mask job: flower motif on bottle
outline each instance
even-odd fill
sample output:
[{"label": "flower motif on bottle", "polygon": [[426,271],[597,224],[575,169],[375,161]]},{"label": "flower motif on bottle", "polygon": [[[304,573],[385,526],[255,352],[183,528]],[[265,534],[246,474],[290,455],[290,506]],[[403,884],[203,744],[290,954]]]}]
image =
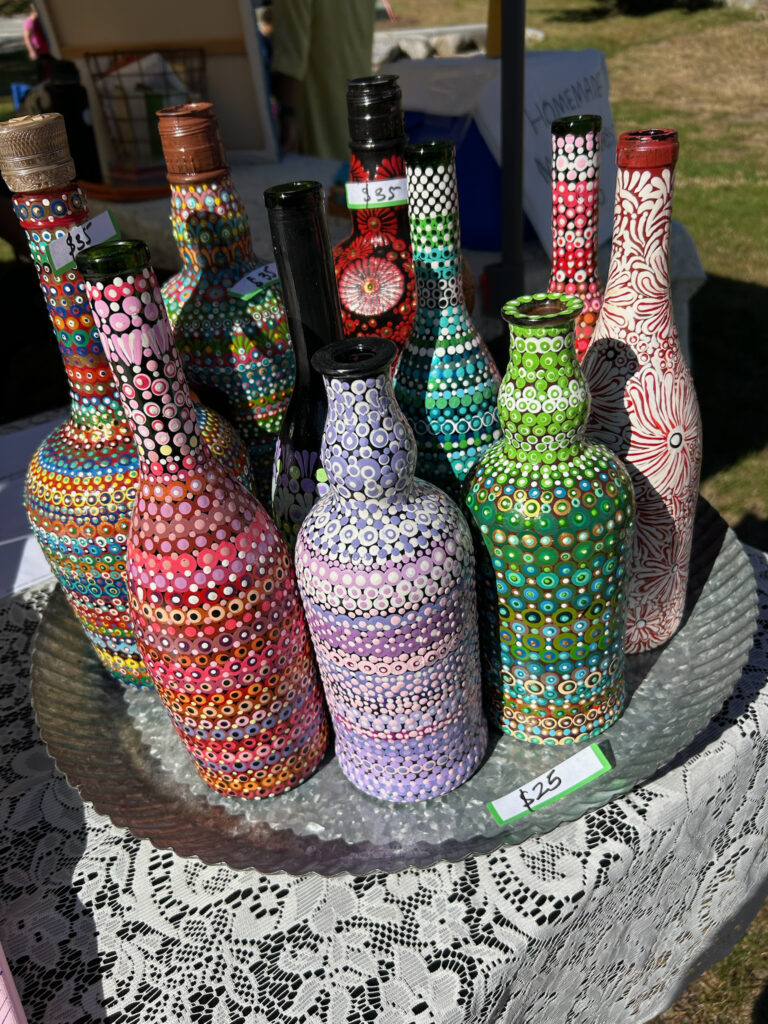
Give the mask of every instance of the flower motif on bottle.
[{"label": "flower motif on bottle", "polygon": [[377,316],[396,305],[403,294],[405,287],[404,275],[392,261],[378,257],[370,257],[344,269],[339,279],[339,293],[343,305],[354,312],[367,317]]},{"label": "flower motif on bottle", "polygon": [[397,215],[392,208],[383,207],[357,210],[355,214],[358,230],[371,245],[380,246],[394,243],[397,235],[398,225]]}]

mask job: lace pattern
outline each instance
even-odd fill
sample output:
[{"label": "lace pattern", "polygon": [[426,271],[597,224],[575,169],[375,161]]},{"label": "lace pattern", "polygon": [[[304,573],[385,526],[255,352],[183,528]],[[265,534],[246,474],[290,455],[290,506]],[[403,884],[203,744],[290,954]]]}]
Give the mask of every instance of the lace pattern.
[{"label": "lace pattern", "polygon": [[361,1024],[365,1020],[389,1024],[533,1024],[539,1022],[606,1024],[646,1021],[669,1005],[696,975],[731,950],[768,891],[765,837],[768,831],[768,651],[768,566],[765,555],[750,551],[760,590],[760,623],[753,652],[734,693],[703,734],[665,770],[628,795],[542,837],[458,863],[363,877],[272,876],[205,865],[137,840],[83,803],[55,770],[40,740],[28,699],[29,649],[51,585],[35,588],[0,604],[0,780],[0,898],[3,907],[0,936],[29,1021],[35,1024],[244,1024],[250,1022]]}]

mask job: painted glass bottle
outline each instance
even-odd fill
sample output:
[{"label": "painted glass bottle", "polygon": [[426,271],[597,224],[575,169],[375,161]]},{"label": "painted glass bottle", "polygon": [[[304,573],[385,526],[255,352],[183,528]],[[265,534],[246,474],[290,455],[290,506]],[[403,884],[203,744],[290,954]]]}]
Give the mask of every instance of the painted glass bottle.
[{"label": "painted glass bottle", "polygon": [[669,640],[680,624],[684,610],[702,451],[700,414],[692,377],[681,351],[674,321],[670,294],[669,247],[674,166],[679,152],[676,131],[648,130],[621,134],[617,150],[618,167],[612,252],[604,303],[583,367],[593,400],[588,432],[611,448],[625,463],[632,477],[637,503],[637,526],[631,576],[628,614],[627,647],[629,653],[652,649]]},{"label": "painted glass bottle", "polygon": [[418,298],[417,313],[411,337],[395,376],[395,394],[399,405],[414,430],[418,449],[417,475],[444,489],[451,496],[461,501],[461,487],[466,475],[488,444],[500,437],[496,406],[500,377],[494,361],[468,314],[462,288],[462,271],[454,145],[440,141],[406,147],[406,158],[410,225]]},{"label": "painted glass bottle", "polygon": [[[57,271],[47,250],[50,243],[66,236],[70,229],[89,219],[86,197],[74,180],[75,169],[69,153],[63,117],[55,113],[13,119],[0,126],[0,168],[13,193],[14,210],[27,237],[70,387],[70,417],[39,446],[26,473],[24,500],[31,527],[60,586],[105,668],[120,681],[141,686],[151,685],[134,639],[124,578],[126,533],[135,494],[138,466],[137,455],[79,273],[73,263]],[[230,426],[222,418],[198,406],[199,425],[208,444],[247,480],[250,476],[245,449]]]},{"label": "painted glass bottle", "polygon": [[561,117],[551,124],[553,157],[552,168],[553,211],[552,216],[552,265],[548,291],[580,296],[583,303],[582,312],[576,317],[575,344],[578,359],[583,359],[600,311],[603,293],[598,270],[598,231],[601,116],[591,114]]},{"label": "painted glass bottle", "polygon": [[316,500],[328,487],[320,453],[327,403],[322,377],[312,366],[312,357],[322,346],[343,337],[339,300],[325,214],[322,186],[318,182],[304,181],[273,186],[265,191],[264,196],[296,362],[295,386],[281,426],[275,456],[272,499],[274,517],[292,549],[302,521]]},{"label": "painted glass bottle", "polygon": [[467,503],[487,553],[485,567],[496,583],[480,589],[484,679],[489,720],[514,737],[534,743],[567,744],[587,740],[613,724],[625,704],[624,653],[626,604],[634,503],[629,473],[606,447],[584,436],[590,401],[574,349],[574,323],[582,307],[580,298],[552,293],[521,297],[504,305],[502,315],[510,325],[510,360],[499,394],[499,412],[505,435],[485,452],[468,481]]},{"label": "painted glass bottle", "polygon": [[136,638],[151,678],[204,782],[222,794],[250,798],[277,795],[303,781],[318,765],[327,744],[327,723],[306,624],[287,547],[261,505],[213,455],[200,435],[189,390],[145,244],[126,240],[100,245],[77,257],[105,351],[111,365],[139,455],[138,493],[128,532],[126,573]]},{"label": "painted glass bottle", "polygon": [[461,511],[439,488],[414,478],[416,452],[413,434],[395,402],[389,369],[397,348],[386,339],[348,339],[322,349],[312,360],[324,377],[328,395],[328,413],[321,452],[331,488],[304,519],[296,547],[296,570],[336,736],[336,753],[345,775],[364,792],[392,801],[417,801],[440,795],[457,787],[475,771],[486,749],[487,727],[482,711],[472,536]]},{"label": "painted glass bottle", "polygon": [[352,233],[334,248],[334,260],[340,298],[344,332],[346,336],[377,336],[391,339],[397,347],[398,357],[408,341],[416,312],[416,290],[408,222],[406,173],[403,153],[406,141],[400,89],[395,75],[377,75],[347,81],[347,100],[350,141],[350,181],[347,186],[347,205],[351,212]]},{"label": "painted glass bottle", "polygon": [[258,291],[246,300],[227,291],[247,275],[263,266],[254,254],[246,211],[232,179],[211,103],[192,103],[158,111],[160,135],[171,189],[171,224],[183,265],[180,272],[164,283],[162,290],[175,338],[191,383],[234,422],[247,445],[254,475],[254,491],[265,504],[269,499],[276,437],[293,386],[294,364],[286,317],[273,275],[258,286]]}]

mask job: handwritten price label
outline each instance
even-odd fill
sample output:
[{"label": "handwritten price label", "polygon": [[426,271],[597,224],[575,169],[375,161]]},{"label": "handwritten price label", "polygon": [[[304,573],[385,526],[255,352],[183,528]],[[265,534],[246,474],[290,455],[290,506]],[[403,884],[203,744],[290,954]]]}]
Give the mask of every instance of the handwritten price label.
[{"label": "handwritten price label", "polygon": [[488,803],[489,810],[499,824],[506,824],[521,816],[563,797],[588,783],[611,769],[612,765],[599,745],[592,744],[566,760],[559,765],[499,799]]},{"label": "handwritten price label", "polygon": [[247,274],[228,290],[228,295],[245,300],[248,300],[264,288],[279,284],[279,276],[275,263],[269,263],[255,269]]},{"label": "handwritten price label", "polygon": [[348,209],[362,209],[407,205],[407,178],[391,178],[380,182],[373,181],[367,182],[347,182],[346,187],[346,200]]},{"label": "handwritten price label", "polygon": [[75,266],[75,257],[90,247],[121,237],[120,232],[115,224],[110,211],[105,211],[95,217],[75,226],[66,233],[48,244],[48,260],[54,272],[58,274]]}]

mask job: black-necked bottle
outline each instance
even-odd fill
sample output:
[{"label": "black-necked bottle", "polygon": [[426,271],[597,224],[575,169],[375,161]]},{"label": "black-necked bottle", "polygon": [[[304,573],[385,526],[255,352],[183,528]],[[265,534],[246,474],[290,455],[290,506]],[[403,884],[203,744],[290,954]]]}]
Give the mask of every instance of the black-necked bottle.
[{"label": "black-necked bottle", "polygon": [[317,498],[327,490],[327,477],[321,463],[320,450],[327,408],[327,401],[322,376],[312,367],[311,358],[323,346],[343,337],[340,306],[325,212],[323,189],[319,182],[299,181],[272,186],[264,194],[274,250],[295,357],[296,372],[294,389],[283,419],[276,447],[272,491],[272,507],[275,520],[292,549],[302,522]]},{"label": "black-necked bottle", "polygon": [[181,271],[163,284],[162,291],[177,344],[192,386],[209,388],[210,401],[232,419],[247,444],[254,476],[254,492],[262,502],[268,503],[276,437],[293,387],[294,363],[284,308],[274,278],[267,275],[249,299],[238,297],[228,291],[249,274],[265,269],[254,253],[247,213],[233,181],[211,103],[191,103],[158,111],[159,129],[171,191],[171,226],[183,265]]},{"label": "black-necked bottle", "polygon": [[373,336],[387,338],[396,345],[398,358],[408,342],[416,312],[416,287],[409,231],[404,147],[407,141],[399,87],[396,75],[376,75],[347,81],[347,101],[350,142],[350,179],[346,187],[347,206],[351,214],[352,232],[333,249],[344,331],[346,336]]},{"label": "black-necked bottle", "polygon": [[[30,524],[54,575],[106,670],[122,682],[148,687],[149,680],[134,637],[125,585],[125,548],[128,523],[136,492],[138,464],[137,454],[78,269],[52,260],[49,246],[89,219],[87,199],[76,181],[62,116],[53,113],[13,119],[0,126],[0,169],[13,194],[14,211],[27,236],[69,384],[70,417],[44,441],[33,456],[26,475],[24,501]],[[198,405],[197,415],[206,442],[239,476],[250,479],[245,447],[229,424],[216,414]]]}]

